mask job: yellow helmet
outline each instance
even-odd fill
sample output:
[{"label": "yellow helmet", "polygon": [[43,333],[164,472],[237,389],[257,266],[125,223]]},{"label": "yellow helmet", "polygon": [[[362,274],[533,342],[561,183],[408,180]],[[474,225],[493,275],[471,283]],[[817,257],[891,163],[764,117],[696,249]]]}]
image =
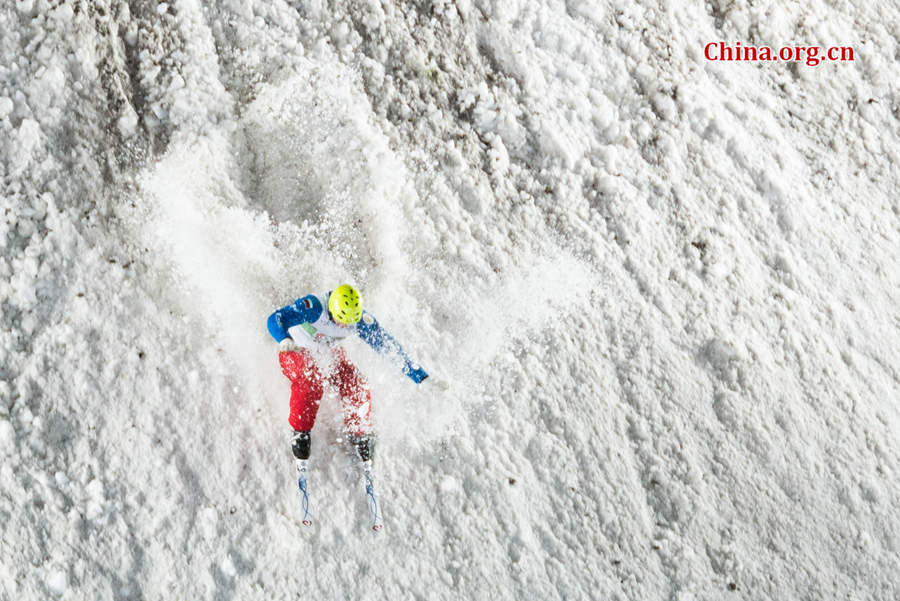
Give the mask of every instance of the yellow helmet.
[{"label": "yellow helmet", "polygon": [[356,323],[361,319],[363,310],[363,301],[361,296],[357,289],[347,283],[339,286],[331,292],[328,301],[328,310],[335,321],[347,325],[352,325]]}]

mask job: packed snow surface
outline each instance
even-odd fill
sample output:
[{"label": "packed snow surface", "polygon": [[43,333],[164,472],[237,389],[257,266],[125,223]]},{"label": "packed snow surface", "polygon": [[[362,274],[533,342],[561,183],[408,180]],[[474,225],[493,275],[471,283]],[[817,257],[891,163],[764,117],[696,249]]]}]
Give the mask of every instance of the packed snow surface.
[{"label": "packed snow surface", "polygon": [[[151,2],[15,0],[0,5],[0,320],[0,598],[22,600],[536,599],[547,600],[900,599],[900,137],[900,7],[892,0],[867,2],[431,1],[416,2],[243,0]],[[428,371],[452,384],[448,392],[405,380],[393,362],[356,343],[347,350],[370,378],[379,437],[376,464],[386,530],[372,534],[358,467],[342,433],[337,400],[326,395],[314,433],[310,480],[314,527],[303,528],[287,433],[288,384],[264,324],[272,309],[345,280],[361,287],[370,310]],[[707,62],[702,47],[718,40],[757,45],[853,46],[855,61],[819,64]]]}]

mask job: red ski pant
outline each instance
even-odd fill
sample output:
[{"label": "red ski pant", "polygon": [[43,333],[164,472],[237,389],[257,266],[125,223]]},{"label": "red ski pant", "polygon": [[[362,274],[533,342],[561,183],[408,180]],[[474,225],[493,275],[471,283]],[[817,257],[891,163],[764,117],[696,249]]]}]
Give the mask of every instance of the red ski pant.
[{"label": "red ski pant", "polygon": [[289,422],[294,431],[308,431],[313,428],[326,381],[337,390],[341,399],[345,430],[352,436],[364,436],[372,433],[371,410],[371,397],[365,377],[361,373],[347,358],[343,348],[336,348],[329,373],[325,377],[311,355],[305,348],[294,351],[284,351],[279,353],[279,360],[283,373],[291,382],[291,392]]}]

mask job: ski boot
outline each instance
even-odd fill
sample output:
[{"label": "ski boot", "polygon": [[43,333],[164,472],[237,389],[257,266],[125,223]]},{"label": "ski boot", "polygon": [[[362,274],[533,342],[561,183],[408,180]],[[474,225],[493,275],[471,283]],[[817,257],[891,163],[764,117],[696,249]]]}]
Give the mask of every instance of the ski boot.
[{"label": "ski boot", "polygon": [[373,436],[367,435],[366,436],[352,437],[349,439],[355,448],[357,454],[364,465],[371,468],[374,458],[374,453],[375,441]]}]

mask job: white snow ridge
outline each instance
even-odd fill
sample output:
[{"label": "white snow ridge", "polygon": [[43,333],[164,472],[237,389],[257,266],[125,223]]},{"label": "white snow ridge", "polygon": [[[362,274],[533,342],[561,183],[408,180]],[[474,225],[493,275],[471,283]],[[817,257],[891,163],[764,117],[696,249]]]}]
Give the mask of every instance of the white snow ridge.
[{"label": "white snow ridge", "polygon": [[[166,2],[20,0],[0,3],[0,438],[0,600],[667,600],[897,600],[900,596],[900,270],[900,6],[895,2],[593,2],[177,0]],[[452,384],[446,393],[415,386],[389,361],[355,342],[347,350],[369,379],[377,430],[376,477],[385,529],[372,533],[360,473],[341,429],[339,402],[326,395],[313,436],[309,479],[313,526],[304,527],[287,430],[289,383],[280,372],[264,320],[277,307],[345,280],[359,284],[371,310],[426,370]],[[853,62],[710,62],[703,46],[720,41],[758,46],[852,46]]]}]

